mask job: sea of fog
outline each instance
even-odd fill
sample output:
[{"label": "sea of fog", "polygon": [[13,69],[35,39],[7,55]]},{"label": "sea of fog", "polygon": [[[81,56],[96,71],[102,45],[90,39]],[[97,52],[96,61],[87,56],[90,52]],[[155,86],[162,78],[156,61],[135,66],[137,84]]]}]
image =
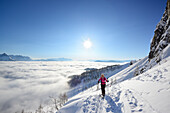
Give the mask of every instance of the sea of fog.
[{"label": "sea of fog", "polygon": [[23,109],[27,111],[35,111],[41,103],[43,105],[48,104],[49,100],[49,96],[56,97],[61,93],[65,92],[69,90],[69,87],[67,83],[68,79],[69,76],[74,75],[80,74],[86,71],[83,69],[90,68],[99,68],[106,67],[106,66],[118,64],[119,63],[111,63],[97,62],[75,61],[58,62],[54,61],[0,61],[0,112],[3,113],[10,113],[19,112]]}]

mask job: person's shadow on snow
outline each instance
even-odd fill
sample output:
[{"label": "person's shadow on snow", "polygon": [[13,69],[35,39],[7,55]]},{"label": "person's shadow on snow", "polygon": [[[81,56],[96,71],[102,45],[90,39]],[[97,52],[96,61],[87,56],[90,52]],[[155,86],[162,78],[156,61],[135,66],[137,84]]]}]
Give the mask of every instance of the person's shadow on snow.
[{"label": "person's shadow on snow", "polygon": [[106,95],[105,94],[105,98],[107,102],[110,106],[109,105],[106,109],[106,112],[111,112],[109,111],[116,113],[122,113],[121,108],[121,104],[116,105],[116,104],[110,96]]}]

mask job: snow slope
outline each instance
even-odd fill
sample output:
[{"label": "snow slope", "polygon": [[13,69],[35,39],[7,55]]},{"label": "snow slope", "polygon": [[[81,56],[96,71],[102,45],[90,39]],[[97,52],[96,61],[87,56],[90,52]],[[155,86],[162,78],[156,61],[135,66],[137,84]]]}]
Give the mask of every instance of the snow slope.
[{"label": "snow slope", "polygon": [[[164,59],[159,63],[150,69],[137,77],[131,78],[134,72],[135,68],[136,65],[140,65],[140,64],[144,65],[147,61],[147,57],[139,61],[133,65],[128,67],[122,71],[113,76],[112,77],[112,78],[116,77],[119,83],[111,85],[111,83],[108,84],[106,88],[106,95],[104,100],[100,98],[101,91],[97,90],[97,86],[95,86],[86,90],[71,98],[69,100],[58,112],[59,113],[104,113],[108,112],[109,113],[130,113],[135,112],[135,113],[139,112],[146,113],[168,113],[170,110],[170,75],[170,56],[165,59]],[[169,53],[168,48],[167,49],[166,53]]]}]

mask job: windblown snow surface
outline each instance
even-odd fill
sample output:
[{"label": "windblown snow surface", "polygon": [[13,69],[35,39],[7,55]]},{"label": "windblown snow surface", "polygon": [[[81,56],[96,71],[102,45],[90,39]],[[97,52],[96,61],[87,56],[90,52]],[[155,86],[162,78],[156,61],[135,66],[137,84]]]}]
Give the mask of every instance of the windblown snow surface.
[{"label": "windblown snow surface", "polygon": [[170,47],[168,46],[165,50],[164,54],[164,59],[153,67],[147,71],[139,75],[140,76],[133,77],[135,69],[136,66],[145,65],[147,61],[147,57],[141,60],[130,66],[113,76],[108,79],[114,79],[116,76],[117,82],[117,84],[114,84],[108,83],[106,87],[106,95],[104,99],[103,100],[100,96],[101,94],[101,90],[97,90],[97,85],[82,92],[81,92],[77,95],[76,95],[69,99],[69,101],[56,113],[139,113],[137,112],[146,113],[169,113],[170,109]]}]

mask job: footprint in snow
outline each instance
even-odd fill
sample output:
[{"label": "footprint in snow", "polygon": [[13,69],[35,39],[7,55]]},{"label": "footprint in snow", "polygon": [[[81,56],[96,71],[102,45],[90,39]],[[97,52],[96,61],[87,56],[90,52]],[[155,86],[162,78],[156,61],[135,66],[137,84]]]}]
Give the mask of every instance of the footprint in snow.
[{"label": "footprint in snow", "polygon": [[116,105],[115,101],[109,96],[107,95],[106,94],[105,98],[107,102],[107,104],[108,104],[106,108],[106,112],[111,112],[109,111],[116,113],[122,113],[121,108],[121,104]]}]

